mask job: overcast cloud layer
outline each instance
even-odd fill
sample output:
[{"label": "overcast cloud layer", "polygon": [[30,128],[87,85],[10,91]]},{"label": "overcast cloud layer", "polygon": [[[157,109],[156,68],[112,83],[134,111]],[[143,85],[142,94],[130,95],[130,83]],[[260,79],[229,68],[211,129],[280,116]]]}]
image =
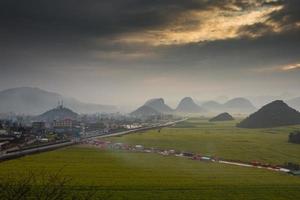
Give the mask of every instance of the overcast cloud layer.
[{"label": "overcast cloud layer", "polygon": [[225,95],[230,97],[241,96],[276,95],[287,92],[300,95],[300,0],[254,0],[244,1],[227,0],[223,1],[211,0],[75,0],[1,0],[0,5],[0,69],[0,89],[22,86],[34,86],[58,92],[90,102],[113,104],[129,104],[140,103],[151,97],[163,97],[172,102],[184,96],[191,96],[200,100]]}]

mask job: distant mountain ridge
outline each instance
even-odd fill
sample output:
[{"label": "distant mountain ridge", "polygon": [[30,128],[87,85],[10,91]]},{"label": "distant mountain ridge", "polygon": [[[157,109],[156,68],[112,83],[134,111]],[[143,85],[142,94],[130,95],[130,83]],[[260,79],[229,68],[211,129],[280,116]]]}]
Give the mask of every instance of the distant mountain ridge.
[{"label": "distant mountain ridge", "polygon": [[229,100],[223,104],[221,104],[215,101],[209,101],[202,104],[202,107],[212,112],[222,112],[241,113],[250,113],[255,111],[256,109],[256,108],[248,99],[240,97],[236,98],[234,98],[230,100]]},{"label": "distant mountain ridge", "polygon": [[132,116],[137,117],[144,117],[155,116],[163,114],[154,109],[146,105],[144,105],[140,107],[136,110],[129,114]]},{"label": "distant mountain ridge", "polygon": [[163,98],[153,98],[155,99],[151,99],[147,101],[144,105],[152,108],[159,112],[164,113],[172,113],[173,111],[173,109],[168,106],[165,102]]},{"label": "distant mountain ridge", "polygon": [[11,112],[21,114],[39,115],[40,114],[57,106],[58,101],[64,101],[64,105],[65,105],[76,112],[81,113],[109,112],[114,112],[118,109],[114,106],[85,103],[81,102],[73,98],[69,98],[57,93],[47,91],[39,88],[27,87],[20,87],[18,88],[14,88],[0,91],[0,113],[7,113]]},{"label": "distant mountain ridge", "polygon": [[57,106],[59,107],[50,110],[36,117],[36,120],[41,121],[48,122],[52,122],[55,120],[61,120],[68,119],[75,120],[77,119],[79,115],[71,110],[71,109],[61,106]]},{"label": "distant mountain ridge", "polygon": [[256,112],[252,114],[248,117],[239,123],[237,126],[243,128],[269,128],[273,127],[282,126],[293,125],[300,124],[300,112],[299,112],[292,108],[287,105],[287,104],[280,100],[276,100],[264,106]]},{"label": "distant mountain ridge", "polygon": [[197,105],[191,97],[186,97],[182,99],[178,105],[176,109],[176,112],[183,113],[194,113],[205,112],[205,108],[204,110],[201,106]]},{"label": "distant mountain ridge", "polygon": [[223,105],[224,104],[221,104],[215,101],[206,101],[208,102],[203,102],[205,103],[201,104],[202,107],[209,111],[213,112],[217,112],[222,111]]},{"label": "distant mountain ridge", "polygon": [[153,98],[155,99],[151,99],[145,102],[145,104],[141,106],[137,109],[134,111],[130,113],[130,115],[138,117],[143,117],[155,115],[168,114],[173,113],[173,109],[166,105],[164,99],[162,98]]},{"label": "distant mountain ridge", "polygon": [[[248,99],[242,98],[234,98],[228,101],[223,104],[213,101],[209,101],[204,103],[201,105],[196,104],[194,100],[190,97],[184,97],[180,102],[177,107],[177,108],[173,110],[173,109],[166,104],[163,98],[156,98],[148,100],[144,105],[140,107],[136,110],[151,111],[147,108],[141,109],[143,106],[147,106],[155,110],[160,113],[168,114],[193,113],[199,113],[216,112],[220,113],[221,112],[246,113],[250,113],[255,111],[256,109],[253,105]],[[132,112],[133,113],[136,111]]]},{"label": "distant mountain ridge", "polygon": [[234,112],[244,112],[246,113],[255,111],[256,109],[252,103],[247,99],[245,98],[239,97],[230,100],[223,104],[223,106],[225,109],[225,111]]}]

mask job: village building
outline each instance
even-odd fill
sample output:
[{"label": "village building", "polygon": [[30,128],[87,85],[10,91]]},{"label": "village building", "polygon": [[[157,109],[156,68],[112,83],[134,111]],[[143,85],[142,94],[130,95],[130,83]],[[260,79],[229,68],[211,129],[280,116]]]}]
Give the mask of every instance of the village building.
[{"label": "village building", "polygon": [[72,136],[79,137],[81,131],[81,127],[79,123],[71,119],[65,119],[63,120],[54,120],[52,124],[52,128],[55,133],[62,135],[67,135]]},{"label": "village building", "polygon": [[46,130],[46,126],[45,122],[33,122],[32,125],[32,133],[36,135],[41,135],[45,134]]}]

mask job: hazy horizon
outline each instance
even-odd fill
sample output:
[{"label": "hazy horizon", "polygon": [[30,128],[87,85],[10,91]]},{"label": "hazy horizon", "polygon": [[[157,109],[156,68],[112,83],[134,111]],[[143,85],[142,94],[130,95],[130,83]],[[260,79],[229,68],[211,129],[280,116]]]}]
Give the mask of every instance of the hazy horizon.
[{"label": "hazy horizon", "polygon": [[285,101],[294,99],[292,98],[300,97],[296,95],[289,93],[283,93],[279,95],[274,95],[252,96],[228,96],[224,95],[207,98],[197,97],[189,95],[183,96],[173,99],[171,99],[165,96],[155,96],[143,99],[141,101],[133,102],[126,104],[127,103],[113,104],[109,104],[109,102],[91,102],[80,99],[82,98],[78,98],[71,96],[67,96],[57,91],[53,91],[47,90],[43,88],[26,86],[22,86],[22,87],[11,88],[7,88],[3,90],[0,90],[0,92],[2,92],[8,90],[23,89],[28,88],[33,89],[37,89],[52,93],[55,93],[63,96],[61,100],[62,102],[64,98],[68,98],[79,100],[83,103],[91,103],[116,106],[118,109],[118,111],[125,112],[130,112],[134,110],[138,107],[142,105],[147,101],[151,99],[162,98],[164,99],[165,103],[171,107],[172,109],[176,109],[176,108],[182,99],[186,97],[191,97],[194,101],[196,104],[201,105],[206,102],[210,101],[214,101],[223,104],[230,100],[237,98],[245,98],[249,100],[256,108],[260,108],[262,106],[275,100],[283,100]]},{"label": "hazy horizon", "polygon": [[140,0],[76,1],[70,6],[69,0],[40,1],[34,0],[19,2],[12,0],[0,2],[1,29],[0,34],[1,47],[0,62],[0,90],[25,86],[36,87],[69,96],[85,102],[103,104],[136,106],[151,98],[162,97],[173,107],[185,96],[190,96],[199,101],[212,100],[224,95],[229,98],[238,97],[283,96],[293,97],[300,96],[300,33],[299,12],[300,2],[295,0],[213,1],[200,0],[184,1],[175,0],[153,1]]}]

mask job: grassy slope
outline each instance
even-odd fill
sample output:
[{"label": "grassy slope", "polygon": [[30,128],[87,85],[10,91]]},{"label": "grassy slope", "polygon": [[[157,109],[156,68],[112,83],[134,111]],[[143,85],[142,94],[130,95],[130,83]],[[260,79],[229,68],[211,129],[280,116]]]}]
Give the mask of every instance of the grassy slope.
[{"label": "grassy slope", "polygon": [[29,156],[15,160],[4,162],[0,164],[0,177],[7,177],[7,174],[13,173],[18,174],[23,173],[29,170],[36,171],[41,171],[45,170],[55,172],[63,167],[63,174],[72,177],[74,185],[80,186],[81,188],[94,185],[99,189],[99,197],[103,193],[111,195],[111,199],[229,199],[296,199],[300,198],[300,178],[284,174],[271,172],[264,170],[245,168],[209,163],[198,162],[176,157],[165,157],[158,155],[150,154],[102,151],[94,148],[70,147],[65,149]]},{"label": "grassy slope", "polygon": [[209,155],[230,159],[237,159],[247,161],[257,160],[275,164],[281,164],[285,162],[293,162],[300,163],[300,146],[296,144],[291,144],[287,142],[289,134],[291,130],[300,129],[300,126],[294,126],[265,129],[243,129],[235,127],[236,122],[223,122],[211,123],[204,120],[193,119],[182,123],[173,128],[165,128],[158,132],[157,130],[153,130],[142,133],[133,134],[121,137],[110,138],[109,140],[119,141],[131,144],[142,144],[148,147],[157,147],[196,152]]}]

